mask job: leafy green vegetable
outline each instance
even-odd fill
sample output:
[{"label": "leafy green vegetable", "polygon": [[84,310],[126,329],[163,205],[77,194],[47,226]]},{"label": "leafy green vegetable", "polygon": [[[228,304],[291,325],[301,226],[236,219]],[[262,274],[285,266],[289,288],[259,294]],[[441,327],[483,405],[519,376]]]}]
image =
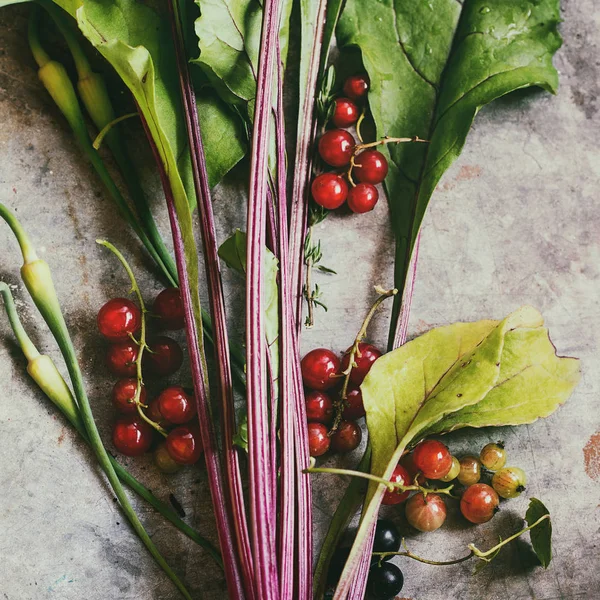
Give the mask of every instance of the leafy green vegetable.
[{"label": "leafy green vegetable", "polygon": [[[236,108],[245,121],[252,121],[254,112],[254,101],[256,94],[256,81],[258,66],[262,19],[262,4],[257,0],[195,0],[201,13],[194,25],[199,42],[200,56],[191,61],[199,65],[221,98],[229,105]],[[289,33],[289,20],[292,4],[292,0],[284,0],[282,23],[280,34],[281,53],[284,64],[287,53]]]},{"label": "leafy green vegetable", "polygon": [[[380,358],[374,365],[361,386],[372,448],[371,471],[374,475],[388,479],[407,446],[432,432],[444,432],[459,427],[527,423],[549,414],[568,398],[579,379],[579,368],[576,360],[556,356],[539,312],[525,305],[500,322],[487,320],[473,323],[459,323],[434,329]],[[343,589],[362,551],[370,525],[376,517],[385,486],[370,484],[359,531],[340,585]]]},{"label": "leafy green vegetable", "polygon": [[[537,526],[530,530],[530,535],[533,548],[543,567],[547,568],[551,562],[552,556],[551,540],[552,532],[552,526],[549,518],[541,522]],[[525,516],[528,526],[531,526],[539,520],[545,515],[549,515],[549,511],[541,501],[535,498],[531,498],[529,506]]]},{"label": "leafy green vegetable", "polygon": [[[472,0],[462,3],[455,0],[431,0],[427,2],[348,0],[337,28],[338,43],[343,46],[358,46],[371,81],[369,101],[378,136],[417,136],[429,140],[429,144],[399,144],[387,146],[383,151],[389,154],[390,168],[385,185],[390,204],[392,224],[396,239],[395,287],[403,291],[410,258],[428,202],[441,176],[461,152],[474,117],[481,107],[499,97],[520,88],[538,86],[554,94],[558,85],[558,77],[551,60],[562,41],[556,29],[560,18],[558,0]],[[392,333],[396,326],[400,304],[399,298],[395,300]]]}]

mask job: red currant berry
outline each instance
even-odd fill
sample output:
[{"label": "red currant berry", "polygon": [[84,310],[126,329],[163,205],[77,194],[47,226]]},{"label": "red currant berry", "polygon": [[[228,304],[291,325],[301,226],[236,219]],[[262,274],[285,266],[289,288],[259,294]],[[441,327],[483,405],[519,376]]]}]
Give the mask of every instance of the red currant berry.
[{"label": "red currant berry", "polygon": [[362,439],[362,432],[360,427],[355,423],[351,421],[342,421],[335,432],[331,437],[331,447],[333,451],[341,453],[347,453],[352,451],[358,447]]},{"label": "red currant berry", "polygon": [[411,484],[415,483],[419,485],[423,485],[426,483],[426,479],[420,471],[416,466],[414,462],[413,454],[411,453],[406,454],[400,459],[399,464],[403,466],[406,469],[410,476],[410,480]]},{"label": "red currant berry", "polygon": [[125,298],[115,298],[104,304],[98,313],[97,318],[97,323],[100,333],[106,338],[112,341],[121,341],[128,340],[131,334],[137,332],[141,325],[141,314],[139,308],[131,301]]},{"label": "red currant berry", "polygon": [[145,413],[148,418],[162,427],[168,427],[170,424],[164,417],[160,411],[158,399],[154,399],[149,403]]},{"label": "red currant berry", "polygon": [[358,75],[355,75],[347,78],[344,84],[343,88],[344,94],[353,100],[358,101],[365,98],[369,89],[369,77],[365,74]]},{"label": "red currant berry", "polygon": [[160,292],[156,298],[153,305],[153,313],[158,317],[163,328],[170,330],[175,330],[182,329],[185,324],[185,314],[180,292],[179,288],[171,287]]},{"label": "red currant berry", "polygon": [[319,348],[311,351],[305,355],[301,362],[302,379],[306,387],[310,389],[324,391],[336,385],[338,378],[333,376],[338,374],[340,370],[340,359],[331,351],[323,348]]},{"label": "red currant berry", "polygon": [[181,387],[177,386],[166,388],[157,398],[158,408],[161,415],[169,422],[176,425],[184,424],[191,420],[196,413],[195,398],[190,395]]},{"label": "red currant berry", "polygon": [[373,184],[373,185],[381,183],[387,175],[388,171],[388,164],[387,160],[383,154],[376,150],[366,150],[358,155],[355,160],[354,175],[359,182]]},{"label": "red currant berry", "polygon": [[313,198],[317,204],[329,210],[333,210],[338,208],[345,202],[348,195],[348,187],[346,182],[340,175],[333,173],[323,173],[315,178],[311,186],[311,190]]},{"label": "red currant berry", "polygon": [[334,102],[332,121],[335,126],[339,128],[346,128],[355,124],[359,117],[359,110],[356,104],[348,98],[337,98]]},{"label": "red currant berry", "polygon": [[477,483],[467,488],[462,496],[460,504],[460,510],[464,517],[471,522],[477,524],[484,523],[490,520],[498,510],[499,498],[495,490],[487,484]]},{"label": "red currant berry", "polygon": [[330,439],[328,436],[328,432],[327,428],[324,424],[312,422],[308,424],[308,440],[310,456],[315,457],[321,456],[329,450],[330,444]]},{"label": "red currant berry", "polygon": [[178,343],[169,337],[161,336],[156,338],[148,344],[148,351],[144,353],[144,367],[147,374],[153,376],[162,376],[167,377],[174,374],[181,366],[183,362],[183,355],[182,350]]},{"label": "red currant berry", "polygon": [[442,443],[436,440],[426,440],[419,443],[413,450],[413,457],[414,463],[418,470],[422,472],[427,479],[439,479],[447,475],[452,467],[453,460],[448,448]]},{"label": "red currant berry", "polygon": [[345,420],[350,420],[352,421],[357,420],[365,416],[365,411],[361,392],[359,388],[354,386],[348,386],[347,395],[345,402],[346,403],[342,415]]},{"label": "red currant berry", "polygon": [[138,456],[148,451],[151,445],[153,437],[153,428],[136,415],[127,415],[118,419],[113,427],[112,440],[117,451],[127,456]]},{"label": "red currant berry", "polygon": [[379,199],[379,194],[376,187],[368,183],[360,183],[355,186],[350,188],[347,199],[348,205],[352,212],[359,214],[362,214],[373,210]]},{"label": "red currant berry", "polygon": [[174,461],[179,464],[194,464],[199,460],[203,449],[199,429],[194,426],[181,426],[171,431],[166,439],[166,447],[169,454]]},{"label": "red currant berry", "polygon": [[445,521],[447,512],[445,503],[439,495],[435,494],[428,494],[425,497],[422,493],[417,493],[410,498],[406,504],[406,517],[409,524],[419,531],[426,532],[436,531]]},{"label": "red currant berry", "polygon": [[[387,505],[395,505],[404,502],[410,496],[410,491],[404,491],[396,490],[392,491],[387,489],[382,500],[382,504]],[[390,481],[394,483],[398,483],[405,486],[408,486],[413,484],[410,474],[402,465],[398,464],[394,470],[392,475]]]},{"label": "red currant berry", "polygon": [[139,348],[135,342],[131,340],[114,343],[108,348],[106,358],[106,363],[110,372],[117,376],[124,377],[132,377],[136,375],[136,364]]},{"label": "red currant berry", "polygon": [[[136,379],[132,378],[118,380],[115,384],[112,391],[112,402],[117,411],[123,414],[132,414],[137,412],[137,405],[133,402],[137,389],[138,383]],[[142,404],[145,404],[146,395],[146,389],[142,386],[139,399]]]},{"label": "red currant berry", "polygon": [[334,414],[333,403],[330,397],[325,393],[318,391],[311,391],[306,397],[306,406],[307,422],[317,422],[327,425],[332,422]]},{"label": "red currant berry", "polygon": [[355,145],[355,141],[352,135],[347,131],[340,129],[335,129],[326,132],[320,139],[318,145],[318,150],[321,157],[326,163],[334,167],[341,167],[349,165]]},{"label": "red currant berry", "polygon": [[181,470],[182,465],[174,461],[171,457],[167,449],[165,441],[158,445],[153,454],[155,465],[161,472],[171,474]]},{"label": "red currant berry", "polygon": [[[360,386],[374,363],[382,354],[374,345],[362,342],[358,346],[358,350],[355,354],[354,359],[356,366],[353,367],[350,374],[350,381],[355,385]],[[344,356],[342,360],[342,371],[345,371],[349,365],[350,352],[348,351]]]}]

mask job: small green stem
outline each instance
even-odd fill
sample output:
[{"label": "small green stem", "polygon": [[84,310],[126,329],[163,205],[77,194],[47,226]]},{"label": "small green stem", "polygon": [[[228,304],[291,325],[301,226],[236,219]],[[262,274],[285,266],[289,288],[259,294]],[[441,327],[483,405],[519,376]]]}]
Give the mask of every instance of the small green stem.
[{"label": "small green stem", "polygon": [[111,130],[115,125],[125,120],[139,116],[137,112],[136,112],[123,115],[114,119],[105,125],[95,138],[92,145],[95,150],[99,149],[103,141],[106,136]]},{"label": "small green stem", "polygon": [[422,563],[435,566],[448,566],[458,564],[466,561],[472,558],[474,554],[472,551],[467,555],[458,559],[446,561],[436,561],[420,557],[410,552],[407,546],[404,537],[402,540],[402,544],[405,549],[404,551],[392,552],[373,552],[373,556],[379,556],[379,564],[387,558],[391,556],[398,556],[410,558]]},{"label": "small green stem", "polygon": [[137,384],[133,402],[136,405],[139,416],[162,435],[167,438],[168,433],[157,423],[152,420],[144,413],[141,401],[141,392],[144,386],[142,367],[142,363],[144,351],[148,348],[146,341],[146,320],[147,310],[139,287],[133,271],[124,256],[114,245],[107,241],[98,239],[96,242],[110,250],[118,259],[124,268],[131,282],[131,292],[135,293],[137,298],[141,313],[141,322],[140,339],[136,340],[132,338],[139,348],[135,363],[136,363],[136,372]]},{"label": "small green stem", "polygon": [[416,491],[422,493],[425,497],[429,494],[442,494],[452,496],[451,490],[453,489],[453,484],[446,488],[430,488],[414,484],[408,486],[379,477],[368,473],[346,469],[319,467],[310,467],[304,470],[305,473],[322,473],[344,475],[361,478],[381,484],[385,485],[389,491],[405,492],[408,491]]},{"label": "small green stem", "polygon": [[330,435],[336,431],[341,421],[347,394],[351,372],[356,365],[355,358],[361,356],[359,349],[360,344],[366,335],[368,327],[374,315],[379,307],[387,298],[395,296],[399,291],[394,288],[386,291],[380,288],[376,287],[376,291],[380,294],[372,306],[364,320],[358,333],[357,334],[350,352],[348,366],[342,373],[344,377],[344,381],[340,395],[340,400],[335,402],[335,417],[334,422],[330,430]]},{"label": "small green stem", "polygon": [[4,205],[0,203],[0,217],[8,224],[16,238],[20,248],[25,263],[35,262],[38,258],[36,251],[31,242],[29,237],[14,214]]},{"label": "small green stem", "polygon": [[551,519],[549,514],[545,514],[539,519],[531,525],[525,528],[504,540],[489,550],[484,552],[481,551],[474,546],[474,544],[470,544],[468,547],[475,556],[487,561],[487,557],[498,551],[501,548],[515,539],[537,526],[545,520]]},{"label": "small green stem", "polygon": [[29,337],[22,325],[17,313],[13,297],[7,284],[0,281],[0,295],[2,295],[10,325],[20,346],[28,361],[32,361],[41,355]]}]

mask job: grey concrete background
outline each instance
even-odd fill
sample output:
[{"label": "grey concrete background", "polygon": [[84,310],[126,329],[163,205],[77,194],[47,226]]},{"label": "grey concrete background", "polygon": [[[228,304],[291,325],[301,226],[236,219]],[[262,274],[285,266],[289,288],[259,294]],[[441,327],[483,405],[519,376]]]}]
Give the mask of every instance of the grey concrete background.
[{"label": "grey concrete background", "polygon": [[[476,452],[488,440],[505,439],[512,463],[526,469],[530,481],[527,494],[541,498],[553,513],[554,561],[547,571],[534,567],[526,544],[512,544],[482,574],[471,576],[473,564],[439,568],[398,560],[407,580],[402,595],[413,600],[592,599],[600,597],[598,530],[600,523],[600,449],[598,304],[600,268],[600,218],[597,208],[600,162],[598,117],[600,9],[593,0],[564,0],[562,30],[566,42],[555,60],[562,77],[558,97],[538,92],[519,93],[497,102],[479,115],[462,156],[441,181],[424,224],[418,276],[410,326],[411,337],[445,322],[503,316],[524,302],[542,310],[559,353],[582,358],[583,381],[570,401],[556,415],[527,427],[459,433],[447,439],[453,453]],[[170,599],[178,596],[127,527],[94,463],[93,457],[25,375],[23,358],[14,344],[5,318],[0,315],[0,532],[0,597],[7,600]],[[147,300],[160,289],[138,244],[122,224],[38,81],[25,41],[26,11],[18,7],[0,11],[0,200],[15,209],[51,266],[84,370],[97,421],[108,445],[113,414],[108,399],[112,380],[103,367],[104,344],[95,333],[95,313],[105,300],[127,291],[125,275],[93,240],[107,236],[127,254],[139,275]],[[303,336],[303,349],[324,345],[340,352],[348,346],[373,296],[372,284],[391,284],[392,239],[383,202],[373,213],[362,216],[335,215],[319,226],[326,264],[340,275],[319,278],[330,312],[318,314],[317,327]],[[407,535],[412,551],[440,560],[462,555],[469,541],[488,548],[498,537],[517,531],[527,503],[526,497],[513,501],[487,526],[468,527],[452,513],[445,527],[430,535]],[[224,598],[219,571],[207,556],[141,504],[137,506],[152,536],[198,599]],[[184,507],[189,521],[211,538],[215,533],[204,472],[193,467],[171,477],[158,474],[149,459],[123,460],[162,499],[173,493]],[[35,342],[58,361],[58,352],[18,281],[19,254],[6,227],[0,227],[0,278],[14,284],[20,313]],[[220,186],[214,197],[221,236],[243,224],[243,181]],[[313,484],[317,543],[341,493],[343,480],[319,478]],[[386,338],[387,312],[380,312],[369,337],[383,347]],[[155,177],[147,162],[147,188],[154,193],[162,225],[166,224]],[[231,305],[240,298],[240,281],[225,275]],[[399,510],[387,514],[403,526]]]}]

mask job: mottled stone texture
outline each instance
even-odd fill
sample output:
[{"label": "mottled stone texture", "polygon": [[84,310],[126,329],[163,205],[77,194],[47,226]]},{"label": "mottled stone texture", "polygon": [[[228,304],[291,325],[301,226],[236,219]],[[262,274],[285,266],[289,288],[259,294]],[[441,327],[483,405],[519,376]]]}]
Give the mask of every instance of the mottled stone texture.
[{"label": "mottled stone texture", "polygon": [[[591,599],[600,597],[598,443],[600,376],[597,327],[600,265],[600,218],[597,206],[600,166],[598,106],[600,10],[594,0],[564,1],[562,32],[566,41],[556,58],[562,84],[557,98],[535,90],[512,95],[481,111],[461,157],[443,178],[424,223],[421,256],[410,327],[411,336],[446,322],[502,316],[526,302],[543,310],[559,353],[582,358],[583,379],[573,398],[557,414],[532,426],[461,433],[447,437],[453,452],[475,452],[488,440],[505,439],[512,464],[523,467],[529,474],[528,494],[544,499],[554,517],[554,561],[547,572],[534,567],[530,550],[522,541],[509,546],[491,566],[473,578],[471,564],[440,568],[404,561],[406,585],[402,595],[415,600]],[[13,342],[5,317],[0,312],[0,435],[3,443],[0,452],[0,596],[8,600],[172,599],[179,597],[127,527],[87,449],[25,375],[23,358]],[[38,81],[24,38],[26,9],[10,8],[0,12],[0,200],[16,210],[51,266],[82,363],[97,421],[108,443],[113,412],[108,401],[111,380],[103,366],[104,345],[95,333],[94,314],[107,298],[127,292],[127,280],[112,258],[93,243],[96,237],[108,237],[126,251],[139,275],[148,300],[161,288],[136,242],[123,225]],[[366,216],[334,215],[316,229],[323,241],[324,263],[340,275],[318,277],[330,312],[318,314],[317,327],[303,336],[303,349],[324,345],[340,352],[349,345],[372,297],[372,284],[391,284],[392,240],[383,203]],[[430,535],[407,533],[411,550],[434,559],[458,558],[472,540],[484,549],[518,528],[527,502],[524,498],[509,502],[490,524],[467,528],[452,507],[448,526]],[[220,574],[208,557],[140,503],[139,510],[151,534],[198,599],[224,598]],[[185,509],[187,519],[210,537],[215,537],[205,473],[191,468],[168,478],[157,473],[148,458],[123,461],[163,499],[173,492]],[[18,281],[19,254],[5,226],[0,227],[0,278],[13,284],[23,320],[40,348],[59,359],[55,346]],[[221,236],[244,224],[242,181],[219,187],[215,199]],[[320,539],[345,482],[320,475],[314,485],[315,525]],[[371,340],[383,346],[386,336],[386,312],[380,312],[371,331]],[[156,200],[162,226],[166,226],[155,176],[148,165],[145,179]],[[229,303],[240,303],[240,281],[226,274]],[[387,514],[402,525],[397,509]]]}]

